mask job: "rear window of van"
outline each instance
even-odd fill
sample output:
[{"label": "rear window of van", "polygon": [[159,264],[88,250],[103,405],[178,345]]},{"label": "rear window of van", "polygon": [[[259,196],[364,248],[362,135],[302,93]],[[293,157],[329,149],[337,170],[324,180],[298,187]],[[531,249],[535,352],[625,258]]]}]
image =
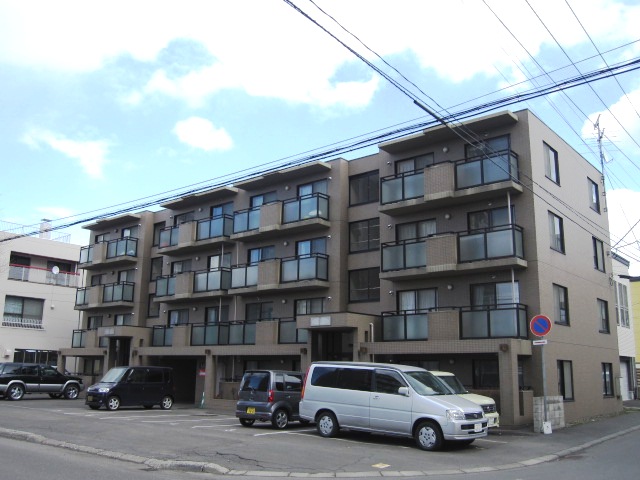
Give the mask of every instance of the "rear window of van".
[{"label": "rear window of van", "polygon": [[324,387],[362,391],[371,391],[372,385],[372,371],[368,369],[347,368],[326,366],[316,366],[313,370],[311,380],[311,385]]}]

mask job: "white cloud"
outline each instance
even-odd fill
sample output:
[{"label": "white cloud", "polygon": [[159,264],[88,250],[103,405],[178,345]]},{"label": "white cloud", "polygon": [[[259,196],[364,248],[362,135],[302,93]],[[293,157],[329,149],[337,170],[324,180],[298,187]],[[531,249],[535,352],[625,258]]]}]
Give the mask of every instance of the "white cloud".
[{"label": "white cloud", "polygon": [[640,211],[637,207],[640,203],[640,192],[624,189],[617,189],[607,192],[607,205],[611,236],[611,246],[617,245],[615,251],[628,260],[632,262],[630,274],[640,276],[640,222]]},{"label": "white cloud", "polygon": [[173,131],[176,134],[180,141],[193,147],[207,151],[212,151],[216,150],[221,151],[232,149],[233,142],[229,134],[222,128],[217,128],[209,120],[199,117],[191,117],[187,119],[177,122]]},{"label": "white cloud", "polygon": [[24,135],[22,141],[33,148],[38,148],[44,145],[63,154],[72,159],[76,160],[84,170],[86,174],[93,178],[101,178],[103,175],[103,168],[107,161],[106,157],[109,149],[109,142],[102,140],[91,140],[87,141],[71,140],[62,135],[47,130],[37,129],[32,129]]}]

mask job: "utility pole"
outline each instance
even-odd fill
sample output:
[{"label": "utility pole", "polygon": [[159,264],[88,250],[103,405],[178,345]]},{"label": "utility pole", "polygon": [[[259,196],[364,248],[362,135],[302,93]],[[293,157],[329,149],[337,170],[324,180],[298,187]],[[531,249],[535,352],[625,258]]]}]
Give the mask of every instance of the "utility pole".
[{"label": "utility pole", "polygon": [[599,150],[600,161],[601,171],[601,175],[600,182],[602,186],[603,212],[607,213],[606,193],[605,178],[604,171],[605,159],[602,146],[602,139],[604,136],[604,129],[601,129],[599,121],[601,116],[599,116],[594,125],[594,128],[598,130],[598,134],[597,138]]}]

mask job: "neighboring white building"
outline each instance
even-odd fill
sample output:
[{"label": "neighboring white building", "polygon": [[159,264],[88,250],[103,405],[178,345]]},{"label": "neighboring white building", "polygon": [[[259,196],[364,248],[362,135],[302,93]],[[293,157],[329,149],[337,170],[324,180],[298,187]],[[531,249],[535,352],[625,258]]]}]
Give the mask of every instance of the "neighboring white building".
[{"label": "neighboring white building", "polygon": [[613,274],[613,282],[616,318],[620,360],[620,375],[619,380],[620,394],[623,400],[635,399],[637,390],[635,366],[636,350],[633,315],[630,305],[630,296],[631,292],[629,276],[629,262],[625,259],[616,254],[612,254]]},{"label": "neighboring white building", "polygon": [[[50,232],[44,231],[38,236],[22,236],[24,228],[17,226],[9,231],[0,231],[0,308],[3,314],[0,330],[0,362],[13,361],[38,362],[57,365],[59,349],[69,346],[73,330],[78,327],[79,315],[74,309],[76,289],[81,286],[82,275],[77,270],[80,246],[70,244],[68,235],[52,239]],[[64,368],[75,372],[75,367],[72,362]],[[3,228],[7,229],[7,224],[3,221]]]}]

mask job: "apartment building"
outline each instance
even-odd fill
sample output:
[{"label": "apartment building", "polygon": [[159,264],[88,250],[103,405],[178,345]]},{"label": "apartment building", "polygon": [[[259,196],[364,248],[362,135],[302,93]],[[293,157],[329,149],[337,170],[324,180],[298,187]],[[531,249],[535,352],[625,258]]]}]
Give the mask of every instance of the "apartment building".
[{"label": "apartment building", "polygon": [[[612,253],[613,277],[613,290],[615,309],[616,327],[619,347],[620,365],[620,376],[618,380],[618,388],[623,401],[635,399],[637,389],[635,365],[636,352],[634,320],[633,313],[630,307],[630,281],[629,270],[630,262],[619,255]],[[603,331],[610,327],[608,323],[602,325]]]},{"label": "apartment building", "polygon": [[[623,405],[614,383],[620,371],[617,336],[600,328],[614,313],[611,258],[607,250],[609,221],[601,204],[602,175],[532,113],[526,110],[484,116],[453,128],[441,126],[379,145],[378,153],[349,161],[342,159],[296,165],[167,202],[156,212],[145,211],[101,220],[87,226],[93,242],[82,248],[79,266],[87,271],[87,286],[77,290],[76,308],[83,313],[83,323],[62,355],[79,359],[86,373],[96,375],[117,364],[171,365],[178,371],[179,400],[213,405],[217,399],[234,399],[243,371],[250,368],[305,369],[311,361],[327,359],[402,363],[455,372],[470,389],[496,398],[504,425],[532,424],[533,398],[543,396],[542,368],[545,364],[546,394],[561,397],[567,422],[620,411]],[[544,350],[533,344],[528,319],[541,313],[553,320]]]},{"label": "apartment building", "polygon": [[[79,325],[80,315],[75,309],[76,289],[81,286],[81,276],[77,268],[80,246],[71,244],[69,234],[52,237],[49,232],[43,232],[38,236],[22,236],[28,228],[3,222],[4,231],[0,231],[0,308],[4,312],[0,329],[0,361],[39,362],[54,365],[59,363],[58,353],[61,347],[69,345],[69,337]],[[75,367],[75,358],[70,358],[61,365],[72,372]]]}]

